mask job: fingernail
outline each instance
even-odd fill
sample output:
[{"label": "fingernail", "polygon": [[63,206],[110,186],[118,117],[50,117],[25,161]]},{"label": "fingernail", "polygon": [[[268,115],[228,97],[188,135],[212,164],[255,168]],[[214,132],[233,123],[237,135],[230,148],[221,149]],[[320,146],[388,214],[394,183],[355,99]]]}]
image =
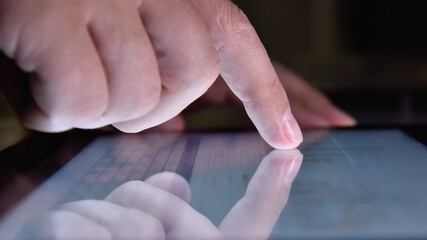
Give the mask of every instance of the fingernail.
[{"label": "fingernail", "polygon": [[299,154],[299,155],[295,157],[286,164],[284,169],[283,172],[283,177],[286,185],[287,185],[290,187],[296,176],[298,172],[301,165],[301,162],[303,158],[303,154]]},{"label": "fingernail", "polygon": [[285,112],[283,120],[283,126],[286,138],[291,141],[293,142],[300,143],[303,141],[303,136],[300,128],[296,120],[291,111],[290,107],[289,106]]}]

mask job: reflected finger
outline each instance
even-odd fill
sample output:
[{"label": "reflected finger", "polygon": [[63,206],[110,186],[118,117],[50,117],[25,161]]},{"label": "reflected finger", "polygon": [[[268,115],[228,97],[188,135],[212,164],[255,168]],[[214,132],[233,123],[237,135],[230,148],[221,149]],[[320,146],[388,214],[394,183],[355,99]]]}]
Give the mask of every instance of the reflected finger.
[{"label": "reflected finger", "polygon": [[267,155],[261,163],[248,185],[246,192],[242,199],[236,203],[221,223],[219,228],[225,238],[233,239],[238,238],[244,239],[248,238],[259,239],[267,239],[289,197],[291,184],[297,173],[301,165],[303,156],[297,149],[287,151],[283,150],[276,150]]},{"label": "reflected finger", "polygon": [[191,196],[191,190],[189,185],[187,181],[181,176],[175,173],[171,172],[163,172],[154,175],[145,180],[145,182],[153,186],[161,189],[171,193],[188,203],[190,202]]},{"label": "reflected finger", "polygon": [[60,209],[76,213],[85,218],[93,221],[107,229],[113,238],[114,239],[164,239],[165,237],[162,224],[155,218],[147,214],[136,209],[128,208],[106,201],[92,200],[81,200],[83,201],[72,202],[61,205]]},{"label": "reflected finger", "polygon": [[215,226],[204,216],[192,208],[185,202],[175,195],[146,183],[141,181],[130,181],[120,186],[107,196],[106,200],[128,208],[134,208],[147,213],[156,218],[162,223],[166,233],[166,238],[177,239],[221,239],[220,234]]},{"label": "reflected finger", "polygon": [[61,210],[50,212],[45,214],[40,217],[30,225],[25,228],[17,237],[17,239],[114,239],[107,229],[93,221],[73,212]]}]

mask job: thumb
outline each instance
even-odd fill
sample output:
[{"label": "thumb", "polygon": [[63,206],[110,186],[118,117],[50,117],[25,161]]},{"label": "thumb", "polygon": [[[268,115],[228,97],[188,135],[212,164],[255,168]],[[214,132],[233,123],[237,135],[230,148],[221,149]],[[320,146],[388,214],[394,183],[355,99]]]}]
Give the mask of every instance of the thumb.
[{"label": "thumb", "polygon": [[302,134],[297,122],[292,114],[286,94],[265,49],[249,21],[242,11],[229,0],[214,0],[210,1],[198,0],[193,0],[194,4],[199,11],[208,26],[213,41],[217,50],[221,64],[221,75],[235,95],[242,101],[248,115],[251,119],[262,137],[273,147],[281,149],[296,148],[302,141]]}]

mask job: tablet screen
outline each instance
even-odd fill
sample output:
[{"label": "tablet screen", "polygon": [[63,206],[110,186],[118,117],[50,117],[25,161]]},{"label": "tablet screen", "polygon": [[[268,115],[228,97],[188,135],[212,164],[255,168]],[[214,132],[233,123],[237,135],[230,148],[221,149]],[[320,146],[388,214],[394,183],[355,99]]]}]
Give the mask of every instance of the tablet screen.
[{"label": "tablet screen", "polygon": [[423,145],[399,130],[358,130],[354,131],[334,131],[326,133],[321,139],[302,148],[304,156],[304,161],[298,175],[293,184],[293,188],[287,205],[277,224],[274,232],[275,236],[288,236],[292,238],[349,238],[394,239],[425,238],[427,234],[427,167],[427,148]]},{"label": "tablet screen", "polygon": [[[421,238],[427,236],[427,173],[427,147],[399,130],[333,130],[331,131],[305,131],[305,143],[299,148],[304,157],[303,162],[295,179],[286,205],[271,232],[271,238],[327,239],[336,238]],[[178,173],[188,181],[192,196],[190,205],[217,226],[247,191],[248,184],[264,159],[272,150],[257,133],[210,133],[206,134],[152,134],[99,136],[62,168],[46,181],[35,191],[3,216],[0,223],[1,236],[14,236],[32,215],[51,210],[62,203],[90,199],[102,199],[121,184],[130,180],[143,180],[159,172],[170,171]]]}]

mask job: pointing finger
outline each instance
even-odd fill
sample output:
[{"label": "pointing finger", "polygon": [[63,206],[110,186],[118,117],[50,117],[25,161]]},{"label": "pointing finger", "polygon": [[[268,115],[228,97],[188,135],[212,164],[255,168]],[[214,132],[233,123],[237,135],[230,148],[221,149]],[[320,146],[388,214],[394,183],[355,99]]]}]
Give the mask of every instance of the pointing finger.
[{"label": "pointing finger", "polygon": [[245,239],[249,238],[258,239],[267,239],[288,199],[289,198],[290,186],[298,171],[302,161],[302,156],[298,149],[294,149],[289,151],[276,150],[267,155],[261,163],[248,185],[246,192],[243,198],[236,203],[221,223],[219,229],[223,233],[224,237],[232,239],[237,238]]},{"label": "pointing finger", "polygon": [[276,148],[285,149],[297,147],[302,141],[302,136],[301,131],[296,121],[291,112],[286,94],[280,82],[268,56],[266,51],[252,26],[242,11],[230,1],[226,0],[203,1],[197,0],[193,0],[194,5],[198,8],[201,14],[208,26],[212,38],[217,49],[221,64],[221,68],[220,73],[230,88],[243,103],[249,116],[257,128],[262,137],[271,145]]}]

